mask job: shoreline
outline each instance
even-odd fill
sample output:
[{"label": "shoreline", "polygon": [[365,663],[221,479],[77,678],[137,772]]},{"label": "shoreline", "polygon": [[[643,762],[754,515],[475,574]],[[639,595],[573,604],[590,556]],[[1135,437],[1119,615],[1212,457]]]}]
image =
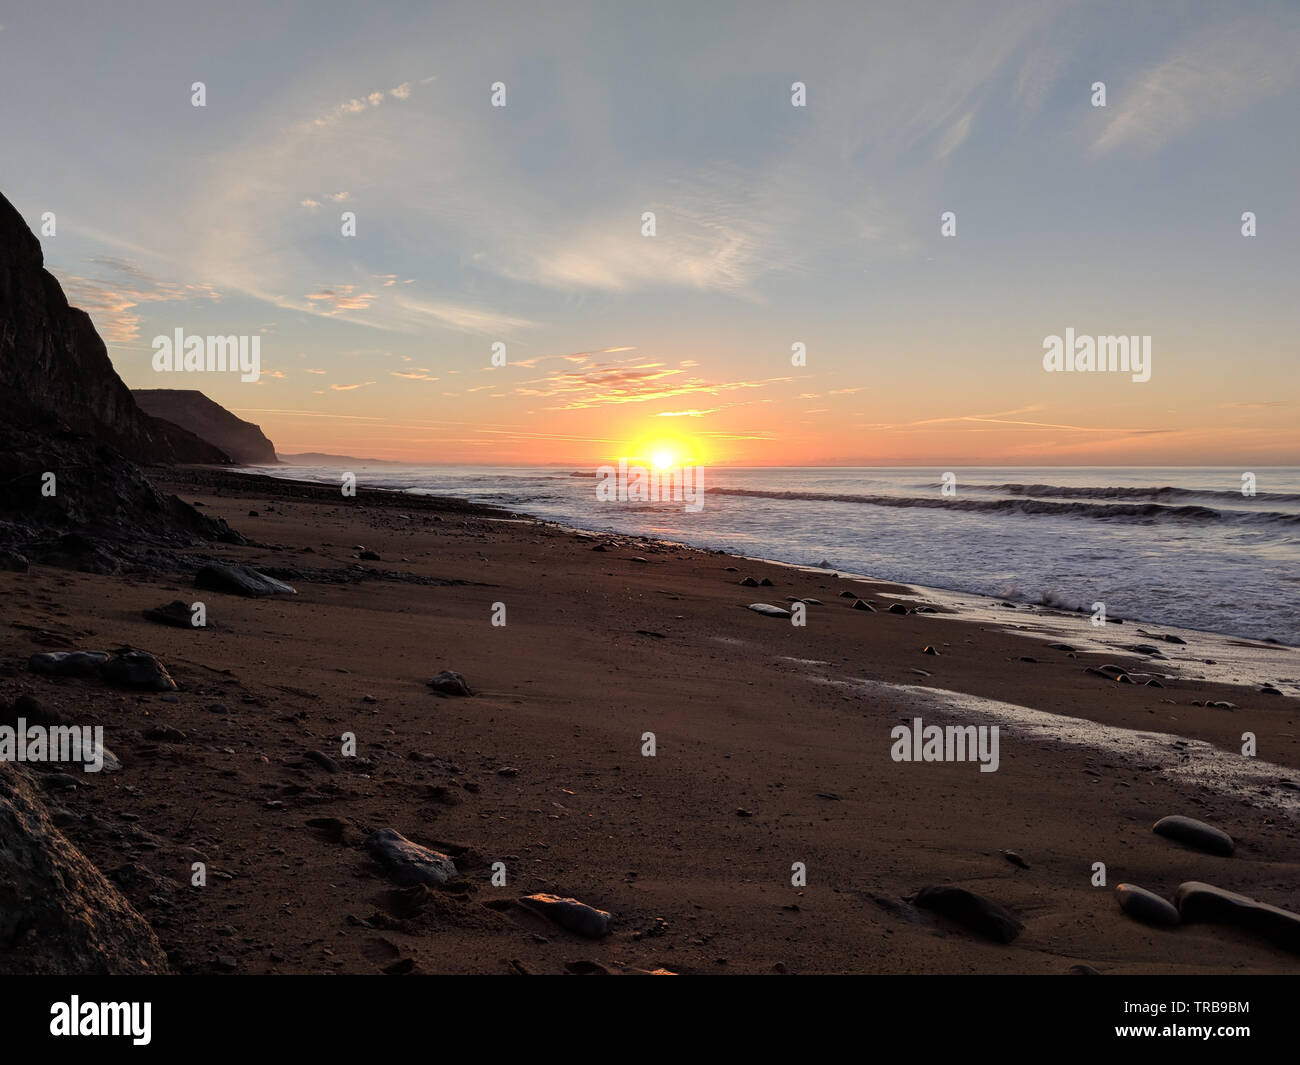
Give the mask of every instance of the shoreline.
[{"label": "shoreline", "polygon": [[[192,596],[192,573],[137,571],[110,576],[33,565],[29,574],[0,573],[10,625],[0,630],[4,699],[26,696],[69,721],[100,724],[123,769],[66,787],[37,770],[62,830],[122,891],[158,934],[175,972],[873,972],[1063,973],[1080,964],[1110,973],[1294,972],[1296,956],[1241,929],[1204,924],[1157,932],[1120,911],[1113,886],[1126,880],[1170,897],[1181,882],[1200,879],[1293,911],[1300,910],[1300,829],[1263,794],[1160,767],[1231,758],[1245,730],[1259,736],[1258,769],[1300,787],[1300,700],[1184,677],[1155,688],[1095,673],[1110,662],[1139,675],[1151,659],[1123,652],[1027,648],[1023,634],[968,614],[892,614],[887,605],[918,590],[626,535],[588,532],[452,499],[360,488],[353,499],[318,484],[220,471],[151,469],[150,479],[246,535],[247,545],[208,543],[201,554],[276,573],[298,593],[256,600],[205,591],[212,628],[199,633],[148,622],[143,611]],[[916,717],[981,725],[980,700],[1124,733],[1134,757],[1069,742],[1005,717],[997,772],[966,762],[896,762],[890,730]],[[33,652],[128,646],[158,655],[180,687],[169,695],[33,674],[25,664]],[[910,901],[936,883],[967,887],[1012,910],[1026,927],[1013,944],[991,943]],[[444,890],[404,888],[388,880],[363,845],[381,827],[454,857],[459,877]],[[613,934],[587,941],[511,904],[532,891],[571,896],[614,914]],[[1154,834],[1150,825],[1167,814],[1192,815],[1227,830],[1238,843],[1232,859],[1198,853]],[[745,609],[757,600],[789,607],[789,598],[814,599],[805,629]],[[440,698],[427,684],[443,668],[463,673],[473,696]],[[206,889],[188,885],[194,860],[211,870]],[[873,613],[851,609],[848,590],[879,605]],[[1093,863],[1107,864],[1108,887],[1092,885]],[[791,884],[794,862],[807,865],[807,885]],[[340,752],[343,734],[356,736],[356,757]],[[495,862],[508,872],[504,888],[491,882]],[[505,604],[507,625],[492,625],[495,604]]]},{"label": "shoreline", "polygon": [[[977,603],[962,603],[962,609],[975,611],[983,621],[991,624],[1004,604],[1022,612],[1018,617],[1034,617],[1047,627],[1049,619],[1062,621],[1089,617],[1082,609],[1074,610],[1023,600],[1010,605],[1007,598],[964,589],[910,582],[901,582],[849,570],[816,566],[710,548],[683,541],[574,525],[568,522],[511,510],[512,520],[539,522],[567,531],[596,536],[614,536],[687,548],[761,564],[786,567],[810,573],[875,584],[897,584],[913,589],[917,594],[911,597],[930,601],[947,600],[955,611],[958,597],[972,597]],[[1201,665],[1218,666],[1225,657],[1236,660],[1233,668],[1267,670],[1268,659],[1244,661],[1245,656],[1233,654],[1227,647],[1243,642],[1250,647],[1262,651],[1275,649],[1298,650],[1300,646],[1273,639],[1263,639],[1237,634],[1170,624],[1154,619],[1126,618],[1107,622],[1112,626],[1128,626],[1121,636],[1134,635],[1140,640],[1139,626],[1157,626],[1166,632],[1186,640],[1188,636],[1196,637],[1202,645],[1210,644],[1218,656],[1215,661]],[[462,497],[375,486],[365,486],[366,491],[389,493],[402,498],[449,500],[467,507],[481,507],[491,510],[509,509],[472,502]],[[269,481],[316,487],[324,483],[247,472],[258,468],[244,467],[236,470],[220,467],[203,467],[243,476],[261,477]],[[1231,678],[1224,670],[1212,669],[1213,677],[1204,676],[1217,682],[1248,686],[1251,680]],[[1300,697],[1300,659],[1296,671],[1286,682]],[[1061,626],[1052,625],[1033,635],[1052,637],[1062,636]],[[1106,645],[1097,639],[1097,648],[1102,651]]]}]

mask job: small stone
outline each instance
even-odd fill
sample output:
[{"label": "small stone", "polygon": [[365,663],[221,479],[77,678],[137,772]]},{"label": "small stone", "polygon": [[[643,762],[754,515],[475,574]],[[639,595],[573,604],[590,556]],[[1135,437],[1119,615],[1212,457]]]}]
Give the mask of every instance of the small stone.
[{"label": "small stone", "polygon": [[1225,857],[1231,856],[1235,848],[1232,838],[1225,832],[1206,823],[1186,816],[1174,815],[1162,818],[1152,827],[1156,833],[1199,850]]},{"label": "small stone", "polygon": [[1011,943],[1023,929],[1023,924],[1006,910],[993,901],[965,889],[948,885],[934,885],[924,889],[916,896],[915,904],[942,914],[986,937],[1000,943]]},{"label": "small stone", "polygon": [[897,615],[907,615],[909,612],[907,607],[899,603],[894,603],[889,607],[888,612]]},{"label": "small stone", "polygon": [[868,612],[876,612],[874,607],[867,602],[859,599],[852,604],[852,609]]},{"label": "small stone", "polygon": [[738,582],[741,586],[748,587],[759,587],[759,582],[751,576],[747,576]]},{"label": "small stone", "polygon": [[749,604],[748,609],[766,616],[780,618],[789,618],[792,616],[790,611],[780,607],[764,603]]},{"label": "small stone", "polygon": [[1116,888],[1116,895],[1121,909],[1130,916],[1145,923],[1160,926],[1171,927],[1180,924],[1179,910],[1164,898],[1150,891],[1135,885],[1120,883]]},{"label": "small stone", "polygon": [[216,564],[202,567],[195,576],[195,587],[251,597],[261,597],[279,594],[296,594],[295,590],[289,585],[247,566]]},{"label": "small stone", "polygon": [[177,686],[162,663],[149,653],[141,651],[129,651],[117,655],[100,667],[100,674],[107,680],[132,688],[154,691],[174,691]]},{"label": "small stone", "polygon": [[1260,934],[1275,944],[1289,950],[1300,952],[1300,915],[1202,882],[1191,881],[1181,884],[1175,894],[1175,901],[1184,923],[1201,921],[1232,924]]},{"label": "small stone", "polygon": [[424,884],[440,886],[458,875],[453,860],[446,855],[414,843],[393,829],[385,828],[373,832],[366,840],[366,849],[371,856],[385,871],[391,880],[401,886]]},{"label": "small stone", "polygon": [[450,670],[442,670],[431,680],[426,683],[439,695],[465,697],[472,696],[473,692],[461,674]]},{"label": "small stone", "polygon": [[519,899],[520,904],[552,921],[561,927],[587,938],[597,939],[609,934],[613,916],[608,912],[597,909],[573,898],[563,897],[545,893],[538,893]]},{"label": "small stone", "polygon": [[922,649],[922,653],[926,655],[938,656],[939,652],[932,645],[928,645]]},{"label": "small stone", "polygon": [[1021,855],[1014,851],[1010,850],[1003,850],[1001,853],[1008,861],[1022,869],[1029,870],[1030,866]]}]

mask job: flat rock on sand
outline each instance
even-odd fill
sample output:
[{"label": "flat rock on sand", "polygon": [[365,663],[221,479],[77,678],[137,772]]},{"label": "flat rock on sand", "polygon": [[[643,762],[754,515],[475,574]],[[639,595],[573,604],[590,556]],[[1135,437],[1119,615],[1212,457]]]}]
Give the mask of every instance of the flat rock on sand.
[{"label": "flat rock on sand", "polygon": [[210,623],[203,625],[195,625],[190,606],[181,600],[175,600],[165,605],[153,608],[142,612],[146,619],[160,624],[187,629],[200,629],[206,627],[211,627]]},{"label": "flat rock on sand", "polygon": [[33,654],[28,661],[29,669],[35,673],[52,676],[95,676],[110,657],[107,652],[97,651],[69,651],[67,652],[50,652]]},{"label": "flat rock on sand", "polygon": [[458,874],[451,857],[414,843],[392,828],[376,830],[367,837],[365,846],[372,858],[384,869],[387,876],[400,886],[412,886],[422,884],[441,886]]},{"label": "flat rock on sand", "polygon": [[1233,840],[1227,833],[1204,822],[1189,817],[1178,815],[1172,815],[1159,819],[1152,828],[1156,833],[1202,851],[1226,857],[1231,856],[1235,849]]},{"label": "flat rock on sand", "polygon": [[749,604],[748,609],[766,616],[781,618],[789,618],[792,616],[789,610],[769,604],[763,603]]},{"label": "flat rock on sand", "polygon": [[446,696],[468,697],[473,695],[473,692],[462,675],[452,670],[442,670],[427,683],[435,693]]},{"label": "flat rock on sand", "polygon": [[945,885],[935,885],[923,889],[915,898],[915,905],[939,913],[996,942],[1009,943],[1016,938],[1023,929],[1023,924],[997,903],[966,889]]},{"label": "flat rock on sand", "polygon": [[168,962],[152,929],[90,861],[54,826],[26,770],[0,761],[0,945],[0,974],[159,974],[168,972]]},{"label": "flat rock on sand", "polygon": [[1145,923],[1160,926],[1171,927],[1180,924],[1180,915],[1174,905],[1155,893],[1135,885],[1123,883],[1116,886],[1116,896],[1121,909],[1130,916]]},{"label": "flat rock on sand", "polygon": [[1300,915],[1255,900],[1202,882],[1193,881],[1181,884],[1175,893],[1174,900],[1184,922],[1206,922],[1232,924],[1262,935],[1275,944],[1291,951],[1300,952]]},{"label": "flat rock on sand", "polygon": [[124,686],[142,690],[159,691],[174,691],[177,686],[164,665],[149,652],[134,650],[118,654],[100,668],[100,675],[105,679]]},{"label": "flat rock on sand", "polygon": [[538,893],[519,899],[520,904],[546,917],[561,927],[588,938],[600,938],[610,933],[612,917],[610,913],[600,910],[574,899],[543,893]]},{"label": "flat rock on sand", "polygon": [[288,584],[266,575],[248,566],[216,564],[202,567],[195,576],[195,587],[250,597],[261,597],[279,594],[296,594],[295,590]]}]

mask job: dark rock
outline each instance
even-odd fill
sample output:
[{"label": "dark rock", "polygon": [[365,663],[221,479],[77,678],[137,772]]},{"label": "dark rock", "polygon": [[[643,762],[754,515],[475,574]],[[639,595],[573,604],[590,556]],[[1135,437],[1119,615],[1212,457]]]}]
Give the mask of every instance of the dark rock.
[{"label": "dark rock", "polygon": [[195,587],[250,597],[261,597],[279,594],[297,594],[291,586],[277,579],[261,573],[251,567],[240,565],[212,564],[201,568],[195,576]]},{"label": "dark rock", "polygon": [[309,750],[304,756],[305,758],[331,773],[337,773],[339,770],[339,766],[332,758],[320,751],[316,750]]},{"label": "dark rock", "polygon": [[1263,936],[1275,944],[1289,950],[1300,952],[1300,915],[1252,899],[1202,882],[1191,881],[1181,884],[1175,894],[1175,902],[1184,922],[1209,922],[1230,924],[1247,929]]},{"label": "dark rock", "polygon": [[917,906],[935,911],[996,942],[1011,943],[1023,929],[1023,924],[1010,913],[993,901],[965,889],[946,885],[935,885],[923,889],[914,900]]},{"label": "dark rock", "polygon": [[1152,828],[1156,833],[1202,851],[1225,857],[1231,856],[1235,849],[1233,840],[1227,833],[1201,821],[1181,815],[1173,815],[1162,818]]},{"label": "dark rock", "polygon": [[389,879],[401,886],[424,884],[440,886],[458,875],[452,859],[446,855],[414,843],[393,829],[385,828],[373,832],[366,840],[366,849],[371,856],[384,870]]},{"label": "dark rock", "polygon": [[839,597],[844,598],[848,598],[857,599],[857,593],[849,590],[844,590],[839,593]]},{"label": "dark rock", "polygon": [[361,560],[374,561],[378,561],[382,560],[380,555],[376,552],[372,550],[367,550],[360,552],[359,557]]},{"label": "dark rock", "polygon": [[866,601],[858,599],[854,601],[851,608],[857,610],[868,612],[876,612],[874,607]]},{"label": "dark rock", "polygon": [[[6,197],[0,196],[0,394],[4,403],[54,415],[67,430],[102,441],[130,459],[146,463],[174,463],[229,464],[225,453],[176,425],[153,418],[142,411],[116,372],[88,314],[70,306],[58,281],[44,267],[41,244]],[[60,465],[47,462],[38,469],[59,471]],[[90,467],[98,479],[104,471]]]},{"label": "dark rock", "polygon": [[[186,629],[200,629],[206,626],[197,626],[193,624],[194,617],[190,605],[180,600],[174,600],[168,604],[143,611],[143,616],[147,619],[160,624]],[[211,627],[211,623],[207,622],[207,627]]]},{"label": "dark rock", "polygon": [[118,654],[100,668],[100,674],[104,679],[131,688],[154,691],[171,691],[176,689],[176,685],[163,664],[152,655],[143,651],[134,650]]},{"label": "dark rock", "polygon": [[1024,858],[1016,852],[1011,850],[1003,850],[1001,853],[1008,861],[1020,868],[1027,870],[1031,868]]},{"label": "dark rock", "polygon": [[759,585],[758,581],[749,575],[738,582],[741,586],[748,587],[758,587]]},{"label": "dark rock", "polygon": [[529,909],[544,916],[561,927],[587,938],[598,939],[610,933],[612,918],[610,913],[592,907],[573,898],[561,897],[552,894],[538,893],[519,899],[520,904]]},{"label": "dark rock", "polygon": [[748,609],[768,617],[785,618],[789,618],[792,616],[790,611],[780,607],[764,603],[749,604]]},{"label": "dark rock", "polygon": [[109,654],[101,651],[70,651],[33,654],[28,661],[29,669],[35,673],[52,676],[96,676],[103,665],[109,661]]},{"label": "dark rock", "polygon": [[1121,909],[1130,916],[1145,923],[1159,926],[1170,927],[1178,925],[1180,921],[1179,911],[1172,904],[1162,897],[1141,887],[1129,884],[1119,884],[1116,888],[1116,895]]},{"label": "dark rock", "polygon": [[888,612],[897,615],[906,615],[910,612],[907,607],[899,603],[894,603],[889,607]]},{"label": "dark rock", "polygon": [[443,670],[427,683],[435,693],[446,696],[468,697],[474,694],[461,674],[450,670]]},{"label": "dark rock", "polygon": [[0,547],[0,570],[14,572],[27,572],[29,568],[29,560],[19,552]]},{"label": "dark rock", "polygon": [[939,652],[932,645],[928,645],[921,650],[923,654],[934,656],[938,656]]},{"label": "dark rock", "polygon": [[759,581],[759,586],[763,586],[768,587],[774,586],[772,581],[769,578],[765,577]]},{"label": "dark rock", "polygon": [[167,974],[168,962],[152,929],[119,892],[54,825],[27,772],[11,763],[0,763],[0,975],[67,975]]}]

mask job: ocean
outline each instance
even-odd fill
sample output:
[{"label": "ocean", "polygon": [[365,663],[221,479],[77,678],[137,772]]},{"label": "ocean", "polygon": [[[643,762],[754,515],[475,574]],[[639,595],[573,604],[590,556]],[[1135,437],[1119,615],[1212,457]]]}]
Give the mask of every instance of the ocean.
[{"label": "ocean", "polygon": [[[520,511],[582,529],[642,535],[732,553],[1010,600],[1091,611],[1101,601],[1108,616],[1300,645],[1300,467],[1220,468],[894,468],[705,468],[703,506],[694,511],[681,502],[623,503],[597,500],[595,470],[564,467],[383,466],[353,467],[359,486],[458,497]],[[249,470],[288,478],[340,483],[337,468],[284,466]],[[1246,471],[1255,474],[1254,496],[1241,491]],[[944,473],[956,478],[944,495]]]}]

